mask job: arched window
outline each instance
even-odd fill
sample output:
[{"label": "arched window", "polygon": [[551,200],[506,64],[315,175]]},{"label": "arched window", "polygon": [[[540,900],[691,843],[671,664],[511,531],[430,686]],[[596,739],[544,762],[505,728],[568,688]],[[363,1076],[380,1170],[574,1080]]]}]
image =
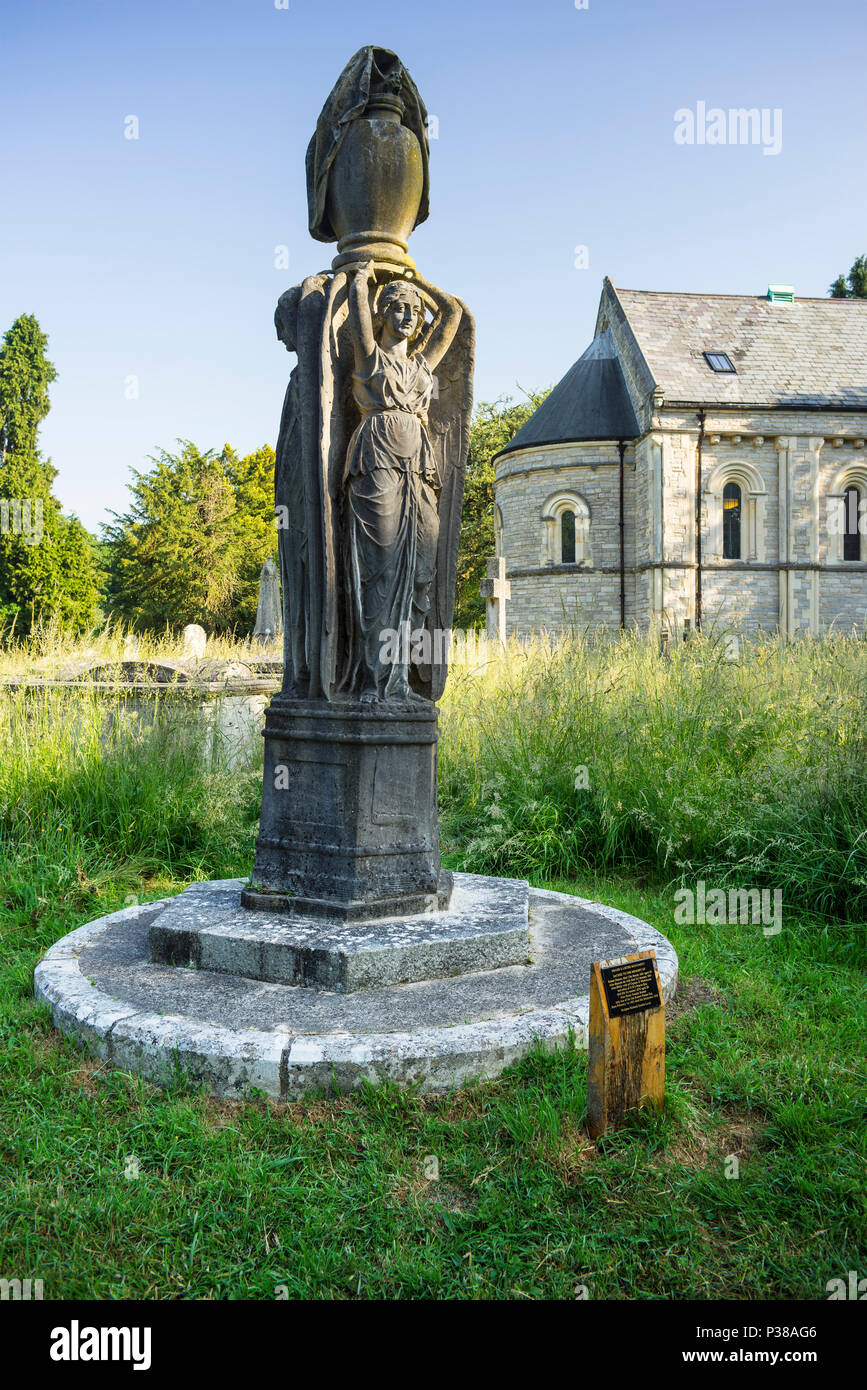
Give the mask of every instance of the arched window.
[{"label": "arched window", "polygon": [[563,491],[551,495],[540,511],[541,529],[540,565],[592,565],[590,542],[590,512],[587,502],[578,493]]},{"label": "arched window", "polygon": [[708,507],[708,554],[715,559],[735,560],[747,563],[765,561],[765,506],[767,495],[763,476],[755,466],[743,459],[718,464],[710,471],[705,489]]},{"label": "arched window", "polygon": [[842,466],[831,482],[827,496],[827,510],[828,558],[833,565],[845,562],[864,563],[867,559],[867,550],[862,541],[862,533],[865,529],[865,500],[867,496],[867,461],[857,456]]},{"label": "arched window", "polygon": [[856,486],[850,485],[844,490],[843,561],[861,561],[861,541],[859,529],[859,515],[860,493]]},{"label": "arched window", "polygon": [[730,482],[725,484],[723,492],[723,559],[741,559],[741,529],[742,495],[740,485]]},{"label": "arched window", "polygon": [[576,560],[576,540],[575,513],[570,510],[563,510],[561,517],[561,561],[565,564],[574,564]]}]

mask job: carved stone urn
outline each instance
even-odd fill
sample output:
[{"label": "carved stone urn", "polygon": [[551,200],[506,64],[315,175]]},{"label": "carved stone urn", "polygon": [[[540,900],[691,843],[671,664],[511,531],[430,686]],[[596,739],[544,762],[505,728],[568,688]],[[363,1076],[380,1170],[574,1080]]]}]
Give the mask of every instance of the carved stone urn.
[{"label": "carved stone urn", "polygon": [[391,94],[372,95],[363,116],[353,121],[345,136],[330,172],[326,205],[328,219],[338,237],[337,255],[332,262],[334,270],[355,262],[371,259],[414,270],[416,264],[408,254],[408,240],[418,213],[423,187],[422,150],[414,133],[400,122],[404,107],[399,98]]}]

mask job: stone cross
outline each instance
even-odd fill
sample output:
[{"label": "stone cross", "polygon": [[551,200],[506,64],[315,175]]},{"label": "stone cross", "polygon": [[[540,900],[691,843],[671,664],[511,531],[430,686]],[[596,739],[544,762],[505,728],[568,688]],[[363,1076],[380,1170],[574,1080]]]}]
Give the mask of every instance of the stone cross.
[{"label": "stone cross", "polygon": [[506,578],[506,562],[504,557],[492,557],[487,560],[487,577],[481,581],[481,595],[486,598],[486,633],[488,638],[504,644],[506,639],[506,615],[505,604],[511,595],[511,584]]}]

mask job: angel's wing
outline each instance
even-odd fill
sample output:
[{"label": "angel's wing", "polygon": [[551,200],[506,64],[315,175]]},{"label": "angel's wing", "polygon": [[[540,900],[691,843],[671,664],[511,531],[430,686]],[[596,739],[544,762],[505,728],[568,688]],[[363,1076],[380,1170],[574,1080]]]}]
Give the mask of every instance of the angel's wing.
[{"label": "angel's wing", "polygon": [[353,608],[347,573],[348,541],[346,528],[344,474],[350,438],[360,418],[352,390],[354,352],[349,321],[348,276],[340,270],[331,280],[324,317],[321,348],[319,416],[320,423],[319,456],[324,538],[324,578],[326,598],[324,606],[320,654],[321,687],[327,699],[333,699],[337,690],[351,684],[353,647]]},{"label": "angel's wing", "polygon": [[433,700],[441,698],[447,677],[447,649],[444,636],[451,630],[454,611],[457,557],[472,405],[475,329],[474,320],[466,305],[459,300],[462,316],[452,344],[440,363],[435,379],[436,389],[428,414],[430,436],[434,447],[442,487],[439,499],[439,531],[436,570],[427,622],[432,644],[432,664],[414,668],[414,685],[420,693]]}]

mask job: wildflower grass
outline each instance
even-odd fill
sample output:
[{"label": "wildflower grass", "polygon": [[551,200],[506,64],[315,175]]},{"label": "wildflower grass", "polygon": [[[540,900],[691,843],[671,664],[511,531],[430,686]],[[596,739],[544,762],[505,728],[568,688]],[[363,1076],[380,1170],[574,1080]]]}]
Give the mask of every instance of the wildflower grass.
[{"label": "wildflower grass", "polygon": [[[154,723],[116,719],[107,724],[94,691],[0,691],[0,1276],[43,1279],[46,1298],[469,1298],[826,1299],[828,1282],[865,1269],[865,1127],[864,853],[864,647],[844,638],[791,647],[759,643],[735,664],[704,638],[662,660],[648,641],[516,643],[488,666],[454,670],[441,711],[440,791],[447,863],[600,899],[645,918],[671,939],[680,956],[682,988],[669,1014],[666,1103],[662,1113],[641,1111],[596,1147],[586,1136],[586,1053],[535,1051],[500,1078],[439,1098],[384,1087],[279,1106],[253,1094],[239,1102],[213,1100],[180,1076],[165,1091],[98,1061],[53,1030],[47,1010],[33,1000],[32,971],[46,947],[76,926],[123,905],[179,892],[190,879],[244,876],[252,866],[262,762],[228,774]],[[770,939],[752,924],[679,926],[673,915],[673,887],[698,877],[785,889],[784,930]],[[7,651],[5,674],[70,654]],[[575,787],[578,767],[586,765],[588,786]]]}]

